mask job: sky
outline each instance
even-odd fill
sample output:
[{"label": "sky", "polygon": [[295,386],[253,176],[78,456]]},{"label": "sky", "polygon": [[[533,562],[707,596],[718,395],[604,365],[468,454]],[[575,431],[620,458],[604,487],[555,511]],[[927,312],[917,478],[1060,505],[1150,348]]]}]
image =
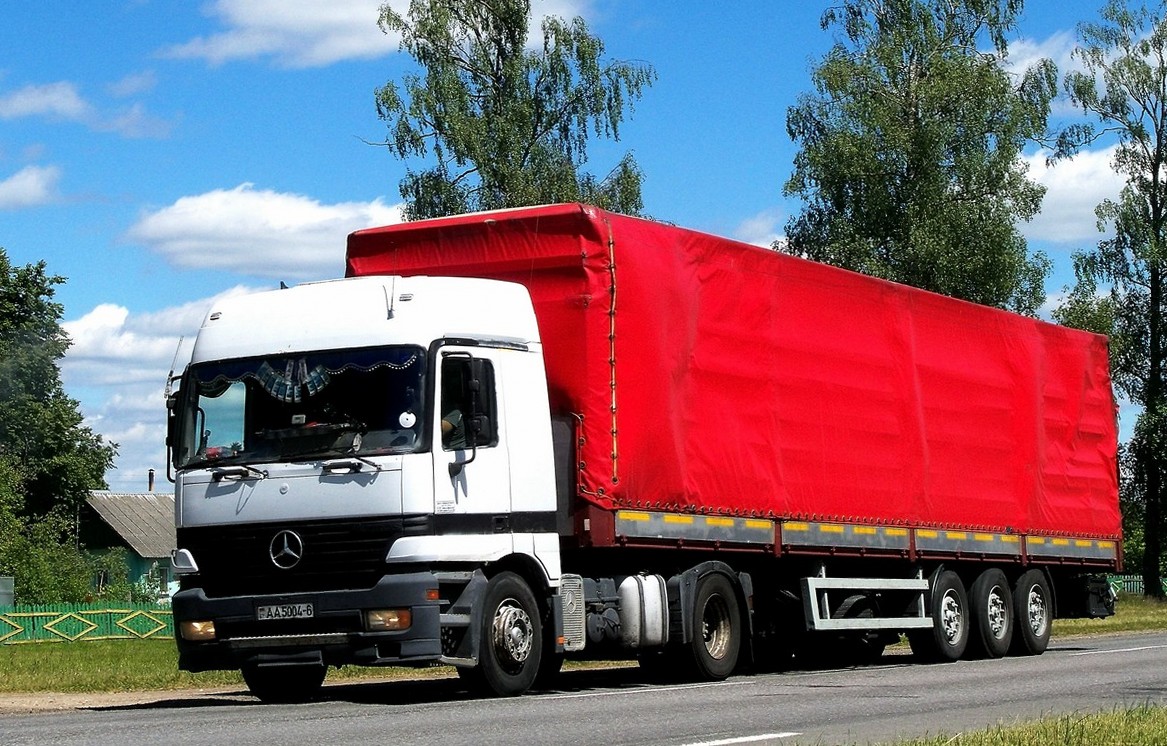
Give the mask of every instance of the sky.
[{"label": "sky", "polygon": [[[45,0],[0,6],[0,243],[14,266],[45,260],[49,273],[67,278],[56,290],[73,344],[60,366],[67,393],[79,401],[88,425],[120,448],[107,480],[112,490],[144,491],[151,467],[165,489],[164,392],[169,369],[181,370],[208,307],[216,297],[343,275],[345,238],[351,230],[400,220],[399,183],[407,168],[382,145],[388,133],[374,106],[374,89],[417,68],[376,25],[380,0],[108,0],[95,4]],[[785,130],[786,110],[811,89],[810,72],[834,40],[818,21],[829,0],[704,0],[532,0],[536,15],[582,16],[605,44],[605,59],[649,62],[658,76],[620,128],[620,142],[592,141],[586,170],[603,176],[630,150],[646,175],[643,194],[647,214],[676,224],[763,245],[771,243],[801,206],[781,194],[797,149]],[[1109,166],[1111,151],[1101,146],[1050,168],[1036,147],[1026,153],[1032,177],[1048,187],[1041,215],[1021,228],[1032,249],[1046,251],[1055,263],[1047,288],[1052,303],[1072,278],[1070,255],[1099,241],[1092,208],[1122,187]],[[1077,23],[1096,19],[1103,0],[1028,0],[1019,31],[1011,41],[1011,65],[1047,56],[1067,70]],[[1059,101],[1054,114],[1068,122],[1076,115],[1067,101]]]}]

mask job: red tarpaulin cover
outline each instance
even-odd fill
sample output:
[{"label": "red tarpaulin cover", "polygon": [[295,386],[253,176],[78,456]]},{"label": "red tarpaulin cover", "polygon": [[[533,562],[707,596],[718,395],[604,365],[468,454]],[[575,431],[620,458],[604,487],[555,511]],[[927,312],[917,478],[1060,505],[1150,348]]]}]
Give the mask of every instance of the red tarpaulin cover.
[{"label": "red tarpaulin cover", "polygon": [[1119,538],[1121,524],[1117,499],[1116,420],[1104,338],[685,229],[572,204],[476,214],[358,231],[348,238],[347,275],[420,274],[498,278],[523,283],[532,294],[543,342],[553,411],[582,415],[579,493],[597,505],[812,520],[886,523]]}]

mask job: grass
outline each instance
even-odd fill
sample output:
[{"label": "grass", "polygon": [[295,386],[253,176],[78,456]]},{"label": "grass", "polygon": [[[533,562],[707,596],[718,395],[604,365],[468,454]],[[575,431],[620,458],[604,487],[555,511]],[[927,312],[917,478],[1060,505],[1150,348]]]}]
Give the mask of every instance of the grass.
[{"label": "grass", "polygon": [[[31,692],[69,692],[82,693],[140,691],[243,686],[238,672],[208,672],[195,674],[179,671],[174,641],[165,640],[123,640],[0,645],[0,693]],[[1167,630],[1167,603],[1139,596],[1121,595],[1116,616],[1101,620],[1057,620],[1053,629],[1055,638],[1121,632]],[[420,669],[346,667],[328,671],[330,681],[447,674],[448,668]]]},{"label": "grass", "polygon": [[1127,709],[1119,709],[1108,713],[1062,716],[1020,725],[1002,726],[955,735],[944,735],[895,742],[896,746],[1046,746],[1053,743],[1062,746],[1158,746],[1167,742],[1167,709],[1148,705]]},{"label": "grass", "polygon": [[1066,619],[1056,620],[1053,627],[1055,637],[1089,634],[1167,630],[1167,602],[1139,595],[1119,594],[1115,615],[1104,619]]},{"label": "grass", "polygon": [[[244,685],[239,672],[215,671],[194,674],[178,670],[177,652],[173,640],[120,640],[0,645],[0,693],[60,692],[75,693],[122,692],[230,687]],[[329,670],[329,681],[444,674],[445,668],[425,669],[348,667]]]}]

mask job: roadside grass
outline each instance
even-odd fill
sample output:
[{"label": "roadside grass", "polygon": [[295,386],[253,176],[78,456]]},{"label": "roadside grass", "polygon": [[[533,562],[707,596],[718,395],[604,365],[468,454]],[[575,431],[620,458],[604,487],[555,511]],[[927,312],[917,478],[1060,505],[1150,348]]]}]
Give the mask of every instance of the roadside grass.
[{"label": "roadside grass", "polygon": [[1000,725],[993,728],[954,735],[942,735],[917,739],[896,741],[894,746],[1047,746],[1054,743],[1063,746],[1158,746],[1167,742],[1167,709],[1148,704],[1128,709],[1118,709],[1108,713],[1059,716],[1024,724],[1006,726]]},{"label": "roadside grass", "polygon": [[[178,671],[175,643],[168,639],[152,640],[120,640],[0,645],[0,693],[33,692],[93,693],[230,687],[244,685],[238,672],[209,672],[194,674]],[[1052,630],[1055,638],[1137,631],[1167,630],[1167,602],[1131,595],[1119,595],[1117,615],[1103,620],[1057,620]],[[449,667],[422,669],[349,667],[329,670],[328,681],[359,680],[452,675]]]},{"label": "roadside grass", "polygon": [[[66,692],[72,693],[125,692],[245,686],[239,672],[213,671],[194,674],[178,670],[178,658],[174,641],[149,639],[0,645],[0,693]],[[442,667],[427,669],[348,667],[329,670],[328,681],[374,679],[448,675],[453,669]]]},{"label": "roadside grass", "polygon": [[1119,594],[1115,615],[1104,619],[1060,619],[1055,621],[1052,630],[1055,637],[1139,631],[1154,631],[1167,630],[1167,601],[1130,594]]}]

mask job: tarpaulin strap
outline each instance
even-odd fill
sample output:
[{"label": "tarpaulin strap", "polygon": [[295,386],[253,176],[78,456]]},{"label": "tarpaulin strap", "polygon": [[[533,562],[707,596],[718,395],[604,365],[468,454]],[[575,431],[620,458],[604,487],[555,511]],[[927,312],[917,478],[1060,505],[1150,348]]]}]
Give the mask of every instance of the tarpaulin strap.
[{"label": "tarpaulin strap", "polygon": [[608,229],[608,262],[610,303],[609,308],[609,332],[611,408],[611,432],[612,444],[611,453],[612,475],[612,483],[617,484],[619,480],[617,435],[618,431],[617,422],[617,398],[616,353],[615,343],[616,335],[616,318],[617,296],[615,250],[615,241],[614,232],[610,221],[605,217],[604,222]]}]

